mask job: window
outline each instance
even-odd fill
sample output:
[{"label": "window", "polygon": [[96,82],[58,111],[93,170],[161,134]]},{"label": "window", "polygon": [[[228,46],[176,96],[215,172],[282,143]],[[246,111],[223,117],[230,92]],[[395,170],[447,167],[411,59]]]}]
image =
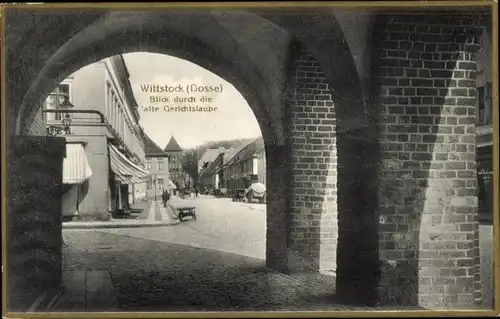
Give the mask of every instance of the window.
[{"label": "window", "polygon": [[477,122],[479,124],[492,124],[492,110],[491,106],[492,102],[492,96],[491,92],[492,88],[492,83],[488,82],[483,86],[477,87],[477,103],[478,107]]},{"label": "window", "polygon": [[123,106],[122,105],[121,112],[121,120],[120,122],[121,126],[121,131],[122,137],[124,140],[126,132],[125,134],[127,124],[126,120],[125,113]]},{"label": "window", "polygon": [[158,187],[159,189],[163,189],[163,179],[157,179]]},{"label": "window", "polygon": [[257,175],[258,173],[258,162],[259,164],[258,159],[259,161],[258,157],[254,156],[256,157],[253,157],[253,159],[251,163],[251,171],[253,175]]},{"label": "window", "polygon": [[115,95],[113,91],[112,90],[111,97],[111,101],[110,107],[111,105],[110,112],[110,119],[109,124],[112,126],[110,127],[114,127],[115,123],[116,112]]},{"label": "window", "polygon": [[119,106],[119,116],[118,129],[119,135],[123,140],[124,138],[124,117],[123,108],[121,104]]},{"label": "window", "polygon": [[489,211],[489,197],[490,193],[492,172],[486,171],[481,169],[478,173],[478,198],[479,202],[478,204],[480,212],[482,213],[486,212],[487,214]]},{"label": "window", "polygon": [[117,133],[118,131],[118,126],[117,126],[119,119],[118,120],[119,115],[119,111],[118,100],[116,97],[116,95],[114,95],[114,113],[113,124],[112,126]]},{"label": "window", "polygon": [[158,165],[158,170],[161,171],[163,170],[163,159],[159,158],[157,161]]},{"label": "window", "polygon": [[[60,104],[64,101],[64,97],[68,95],[68,99],[71,99],[70,92],[70,85],[65,83],[66,84],[59,84],[56,89],[52,92],[46,100],[44,105],[47,110],[54,110],[58,109]],[[59,113],[47,113],[47,120],[56,120],[58,121],[62,119],[61,114]]]},{"label": "window", "polygon": [[146,162],[146,169],[149,170],[151,169],[151,159],[147,159]]},{"label": "window", "polygon": [[105,107],[105,117],[108,121],[109,123],[110,117],[110,113],[112,101],[112,90],[111,86],[109,82],[107,82],[106,100]]},{"label": "window", "polygon": [[493,217],[493,208],[494,196],[492,178],[493,177],[492,146],[478,148],[476,152],[478,168],[477,166],[478,199],[479,220],[491,222]]}]

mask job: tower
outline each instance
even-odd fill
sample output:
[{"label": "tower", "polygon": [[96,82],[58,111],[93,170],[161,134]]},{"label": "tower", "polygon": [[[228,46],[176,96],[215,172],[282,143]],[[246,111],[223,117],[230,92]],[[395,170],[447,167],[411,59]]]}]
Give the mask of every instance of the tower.
[{"label": "tower", "polygon": [[169,141],[163,151],[168,154],[170,159],[169,166],[169,171],[171,179],[174,183],[178,183],[178,185],[182,185],[184,183],[182,162],[183,154],[183,150],[178,143],[173,135],[172,135]]}]

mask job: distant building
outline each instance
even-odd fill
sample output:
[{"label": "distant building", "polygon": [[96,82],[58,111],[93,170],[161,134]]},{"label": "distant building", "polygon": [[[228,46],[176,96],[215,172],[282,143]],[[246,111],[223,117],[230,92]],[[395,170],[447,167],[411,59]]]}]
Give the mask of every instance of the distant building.
[{"label": "distant building", "polygon": [[187,188],[188,188],[192,189],[195,185],[195,180],[190,176],[188,172],[184,171],[182,174],[181,180],[183,185]]},{"label": "distant building", "polygon": [[[91,220],[101,218],[103,214],[126,208],[145,193],[148,174],[144,167],[145,156],[144,147],[144,133],[139,121],[137,106],[129,80],[129,74],[122,56],[117,55],[86,66],[75,72],[62,82],[49,96],[44,103],[44,110],[57,110],[65,96],[74,106],[74,110],[98,112],[103,115],[102,123],[98,113],[86,114],[80,113],[72,114],[71,135],[65,135],[67,146],[67,154],[63,166],[63,182],[66,188],[63,198],[63,215]],[[48,127],[60,126],[63,118],[60,113],[45,113],[44,119]]]},{"label": "distant building", "polygon": [[198,162],[198,172],[201,176],[201,172],[208,167],[208,165],[216,159],[219,154],[219,150],[217,149],[207,148],[203,154]]},{"label": "distant building", "polygon": [[162,150],[150,137],[146,135],[145,155],[146,157],[146,168],[150,174],[150,178],[147,184],[148,192],[154,196],[155,192],[166,190],[170,191],[175,188],[170,179],[169,166],[169,155]]},{"label": "distant building", "polygon": [[225,184],[229,191],[232,192],[237,189],[244,189],[248,187],[253,183],[258,182],[266,184],[266,159],[263,138],[260,137],[246,144],[237,151],[225,165]]},{"label": "distant building", "polygon": [[226,149],[222,147],[217,150],[217,157],[207,165],[207,167],[203,169],[201,173],[200,180],[202,186],[214,191],[225,187],[223,182],[224,178],[223,174],[224,170],[223,169],[225,162],[224,160],[228,158],[224,156],[227,152],[232,152],[232,149]]},{"label": "distant building", "polygon": [[184,178],[182,162],[183,158],[183,150],[178,143],[174,137],[172,136],[170,140],[166,146],[163,151],[169,156],[169,170],[170,178],[175,185],[180,185],[184,183]]}]

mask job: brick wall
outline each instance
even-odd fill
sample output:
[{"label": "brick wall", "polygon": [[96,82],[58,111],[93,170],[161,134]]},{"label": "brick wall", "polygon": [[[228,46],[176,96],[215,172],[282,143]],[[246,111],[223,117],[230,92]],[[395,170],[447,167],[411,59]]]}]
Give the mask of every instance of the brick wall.
[{"label": "brick wall", "polygon": [[330,88],[318,62],[302,48],[297,47],[292,61],[294,70],[290,104],[291,114],[290,154],[291,158],[291,188],[290,211],[291,215],[290,242],[288,253],[288,264],[291,271],[307,271],[316,270],[335,271],[336,265],[337,214],[337,179],[335,113]]},{"label": "brick wall", "polygon": [[431,308],[469,306],[480,299],[475,153],[475,73],[476,65],[474,51],[475,18],[432,15],[400,15],[380,17],[375,29],[377,33],[375,48],[378,56],[373,65],[375,81],[378,85],[375,94],[378,98],[381,159],[379,200],[380,214],[379,252],[382,275],[379,285],[379,301],[400,304],[417,304]]},{"label": "brick wall", "polygon": [[62,262],[61,203],[63,159],[65,155],[65,138],[31,137],[18,137],[9,146],[11,154],[16,160],[9,161],[7,188],[7,250],[7,272],[8,302],[7,306],[9,311],[26,311],[35,301],[45,293],[58,288],[62,277]]}]

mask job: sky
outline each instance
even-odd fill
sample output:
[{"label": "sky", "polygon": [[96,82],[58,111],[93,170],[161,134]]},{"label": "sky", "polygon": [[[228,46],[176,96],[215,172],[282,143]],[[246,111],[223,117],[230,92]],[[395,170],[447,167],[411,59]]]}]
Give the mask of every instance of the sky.
[{"label": "sky", "polygon": [[[140,122],[148,136],[163,149],[173,135],[182,148],[191,148],[209,141],[226,140],[238,138],[251,138],[260,136],[261,132],[254,114],[246,101],[238,91],[228,82],[211,72],[191,62],[166,55],[140,52],[125,54],[123,56],[130,74],[130,80],[135,97],[139,106]],[[164,105],[175,106],[192,105],[217,107],[217,111],[207,112],[192,111],[188,112],[168,112],[164,110]],[[182,88],[184,92],[153,93],[144,91],[146,84],[172,87],[177,89]],[[222,87],[222,92],[199,93],[185,92],[194,87],[199,87],[209,85]],[[196,102],[173,102],[176,96],[183,98],[194,97]],[[201,98],[205,96],[213,99],[211,103],[202,103]],[[160,99],[167,97],[169,102]],[[150,101],[152,95],[156,100]]]}]

